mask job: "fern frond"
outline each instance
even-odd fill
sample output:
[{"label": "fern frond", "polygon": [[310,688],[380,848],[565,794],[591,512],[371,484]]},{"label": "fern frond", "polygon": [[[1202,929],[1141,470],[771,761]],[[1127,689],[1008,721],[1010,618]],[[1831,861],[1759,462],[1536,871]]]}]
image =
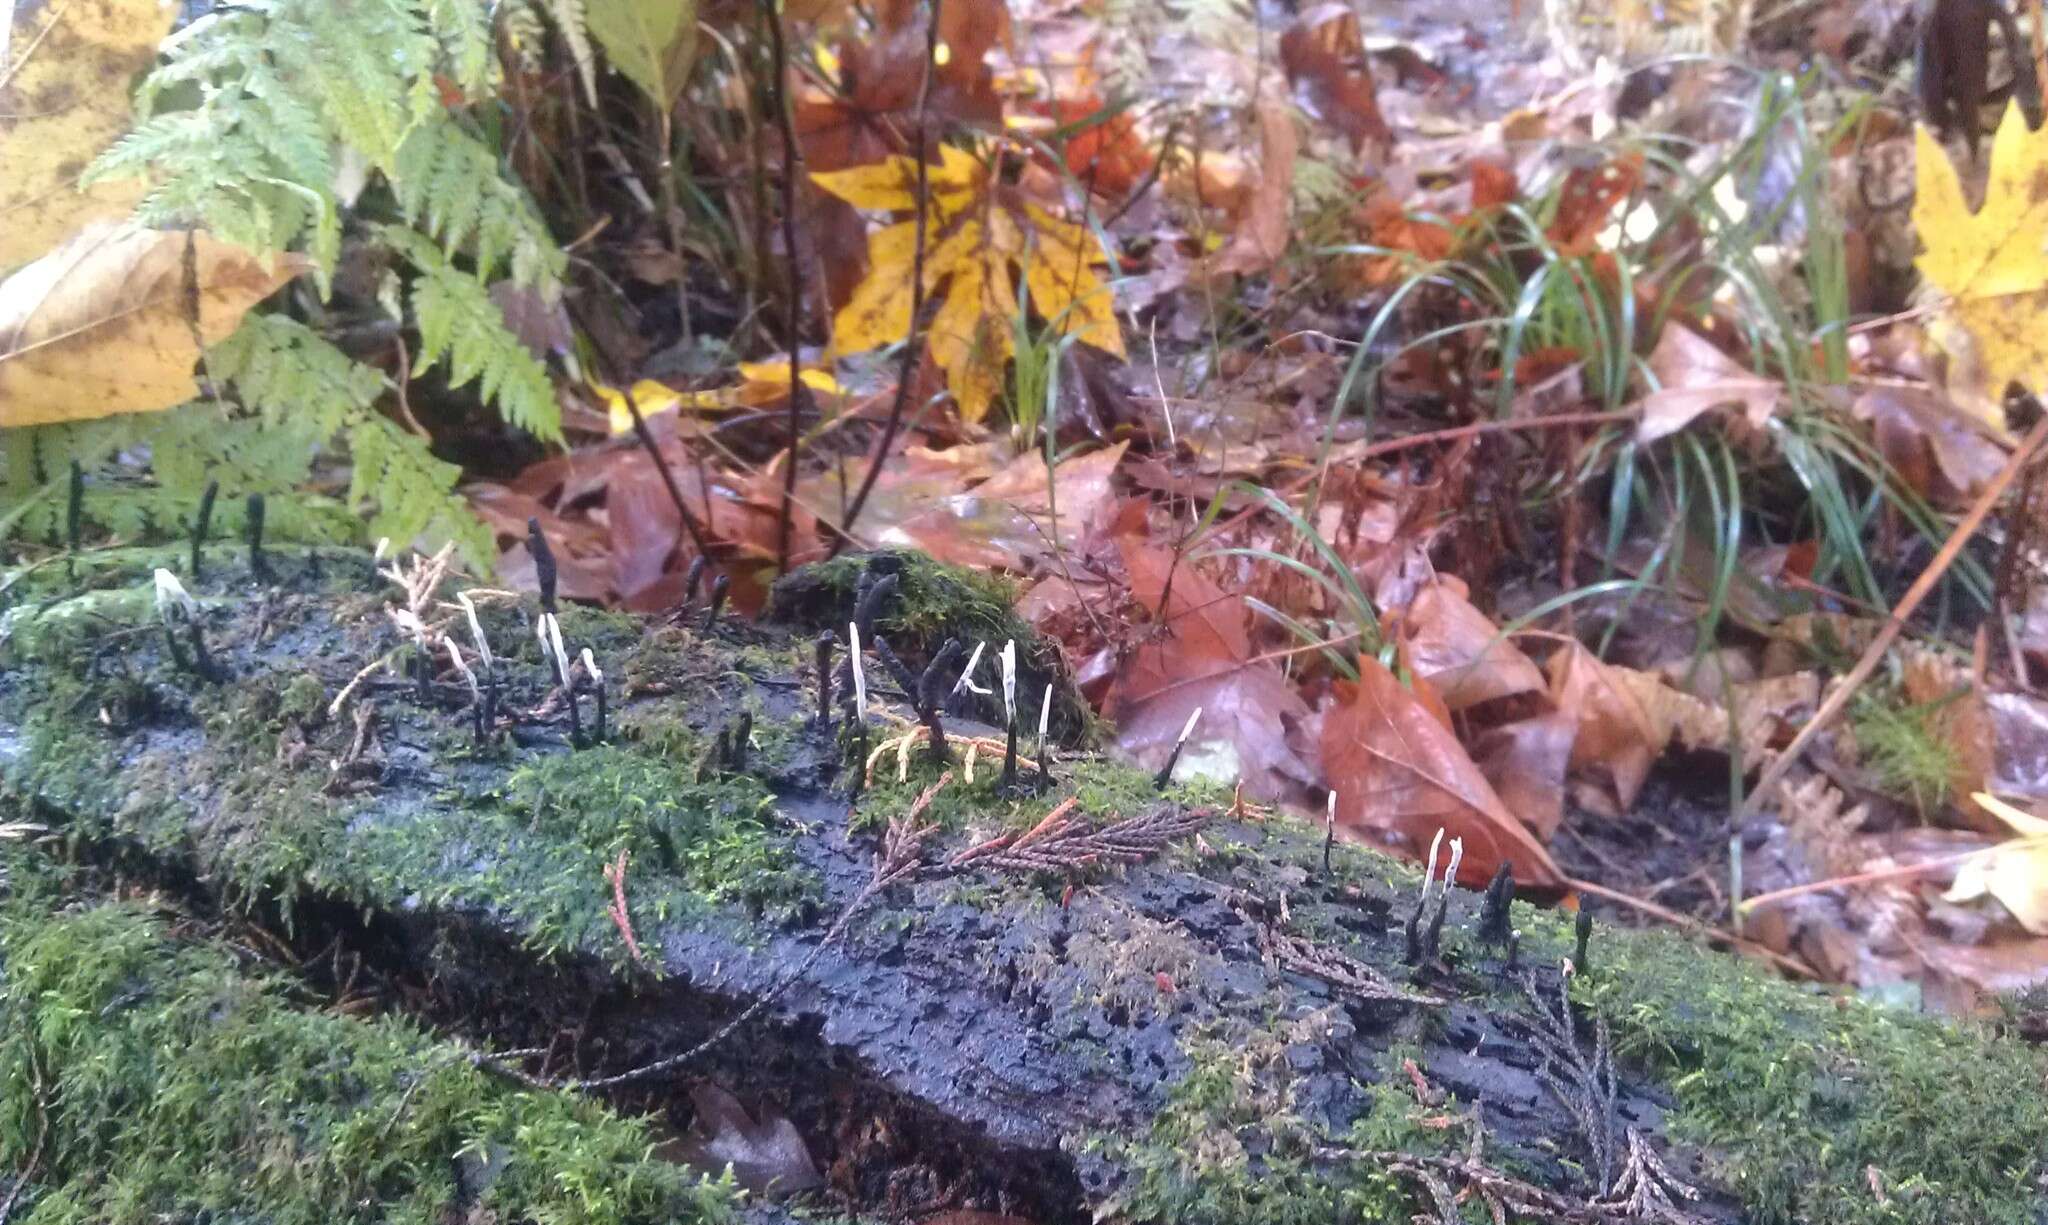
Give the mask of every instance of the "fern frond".
[{"label": "fern frond", "polygon": [[591,106],[597,106],[595,61],[588,31],[584,0],[541,0],[550,19],[561,35],[570,52],[583,84],[586,97]]},{"label": "fern frond", "polygon": [[452,70],[451,79],[465,92],[487,89],[495,83],[490,7],[475,0],[428,0],[428,24]]},{"label": "fern frond", "polygon": [[503,176],[494,152],[449,120],[417,128],[404,143],[389,178],[404,218],[440,241],[448,254],[467,249],[474,259],[477,277],[488,283],[502,264],[509,264],[514,279],[553,297],[567,262],[524,190]]},{"label": "fern frond", "polygon": [[509,331],[502,312],[479,279],[450,265],[440,249],[413,232],[386,226],[385,234],[417,270],[411,293],[411,305],[422,341],[415,369],[424,370],[446,357],[451,388],[478,381],[482,396],[495,405],[506,420],[548,443],[561,440],[559,405],[545,367]]},{"label": "fern frond", "polygon": [[368,521],[368,535],[400,541],[455,541],[466,561],[480,572],[488,569],[497,551],[491,533],[459,497],[449,491],[460,472],[457,466],[434,458],[419,439],[404,432],[384,417],[372,416],[358,421],[348,433],[352,459],[351,504],[375,507]]}]

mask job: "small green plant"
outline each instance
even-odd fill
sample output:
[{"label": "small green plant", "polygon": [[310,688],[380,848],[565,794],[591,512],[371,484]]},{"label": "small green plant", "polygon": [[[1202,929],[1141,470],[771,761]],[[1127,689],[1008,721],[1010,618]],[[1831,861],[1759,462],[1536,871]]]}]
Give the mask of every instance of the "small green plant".
[{"label": "small green plant", "polygon": [[1943,707],[1955,700],[1953,696],[1922,704],[1906,704],[1893,695],[1865,691],[1859,695],[1851,714],[1851,729],[1864,761],[1884,791],[1911,804],[1923,820],[1929,820],[1949,804],[1960,765],[1958,750],[1942,733],[1937,719]]}]

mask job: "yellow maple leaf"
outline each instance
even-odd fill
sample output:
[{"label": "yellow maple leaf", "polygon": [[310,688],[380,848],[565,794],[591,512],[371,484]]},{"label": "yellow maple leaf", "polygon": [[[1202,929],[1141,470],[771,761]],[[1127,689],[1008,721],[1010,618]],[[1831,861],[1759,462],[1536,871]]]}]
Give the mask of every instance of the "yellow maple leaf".
[{"label": "yellow maple leaf", "polygon": [[1972,797],[1979,805],[2011,826],[2021,837],[1999,844],[1967,860],[1960,866],[1946,900],[1967,901],[1989,893],[2000,901],[2030,933],[2048,934],[2048,821],[1981,791]]},{"label": "yellow maple leaf", "polygon": [[[1014,281],[1021,274],[1032,311],[1057,331],[1121,357],[1125,351],[1110,292],[1094,270],[1108,260],[1088,231],[1032,203],[1009,200],[1005,189],[989,185],[983,166],[966,151],[945,145],[939,165],[929,167],[923,292],[944,291],[926,341],[967,421],[981,421],[1000,392],[1005,366],[1014,354],[1014,324],[1021,307]],[[886,224],[869,235],[869,271],[833,320],[833,344],[841,352],[857,352],[899,342],[910,332],[917,224],[915,217]],[[917,162],[899,154],[876,164],[812,175],[819,186],[859,208],[896,213],[917,211]]]},{"label": "yellow maple leaf", "polygon": [[[684,392],[653,380],[641,379],[632,386],[633,407],[637,407],[644,419],[685,408],[705,412],[722,412],[744,407],[759,407],[785,398],[790,385],[788,364],[784,361],[738,364],[738,371],[743,381],[736,386]],[[632,433],[633,424],[626,398],[617,388],[594,382],[591,388],[607,406],[610,429],[614,435]],[[841,394],[841,386],[828,370],[805,366],[798,377],[816,393],[835,396]]]},{"label": "yellow maple leaf", "polygon": [[1915,263],[1921,274],[1947,298],[1931,332],[1952,357],[1951,394],[1993,428],[2003,433],[2002,395],[2009,380],[2036,392],[2048,391],[2048,259],[2048,129],[2032,132],[2015,104],[2009,106],[1993,140],[1983,206],[1971,213],[1957,171],[1935,136],[1923,125],[1917,132],[1914,222],[1925,250]]}]

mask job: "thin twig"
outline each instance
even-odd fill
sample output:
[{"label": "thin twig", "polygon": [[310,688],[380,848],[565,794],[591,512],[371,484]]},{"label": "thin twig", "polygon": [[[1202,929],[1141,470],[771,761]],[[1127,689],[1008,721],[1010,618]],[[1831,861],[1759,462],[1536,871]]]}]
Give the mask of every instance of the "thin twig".
[{"label": "thin twig", "polygon": [[929,189],[928,106],[937,54],[940,11],[944,0],[932,0],[923,68],[918,91],[915,122],[916,208],[912,270],[910,328],[899,362],[898,381],[883,434],[858,491],[827,549],[828,560],[842,550],[878,479],[879,472],[900,429],[912,389],[922,347],[920,320],[924,307],[924,271],[930,203]]},{"label": "thin twig", "polygon": [[804,285],[795,216],[797,182],[800,172],[801,158],[796,139],[787,88],[788,60],[784,26],[777,0],[759,0],[770,35],[773,106],[785,154],[781,187],[781,220],[788,273],[785,289],[788,296],[785,329],[789,371],[787,457],[778,521],[777,552],[778,570],[787,573],[800,432],[801,409],[808,392],[800,377],[800,356]]},{"label": "thin twig", "polygon": [[1818,977],[1813,968],[1787,955],[1723,929],[1628,893],[1582,879],[1568,879],[1566,884],[1575,891],[1594,895],[1626,906],[1714,942],[1723,944],[1768,961],[1787,973],[1800,978],[1813,979]]},{"label": "thin twig", "polygon": [[2015,449],[2004,466],[1983,489],[1936,554],[1885,621],[1853,669],[1763,773],[1744,803],[1737,821],[1755,815],[1808,745],[1838,716],[1874,672],[1911,617],[1946,572],[2013,481],[2048,438],[2048,415],[2043,416]]}]

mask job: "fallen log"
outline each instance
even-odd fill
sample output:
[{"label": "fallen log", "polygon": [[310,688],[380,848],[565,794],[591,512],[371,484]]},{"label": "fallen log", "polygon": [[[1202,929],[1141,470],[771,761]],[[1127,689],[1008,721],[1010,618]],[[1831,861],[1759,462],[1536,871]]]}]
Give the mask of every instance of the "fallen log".
[{"label": "fallen log", "polygon": [[[2037,1221],[2048,1208],[2043,1060],[2022,1042],[1803,989],[1670,935],[1604,931],[1585,943],[1567,918],[1520,903],[1505,911],[1357,846],[1325,847],[1321,830],[1069,751],[1004,771],[1005,736],[961,717],[919,671],[939,649],[905,643],[897,675],[870,656],[861,680],[893,708],[858,720],[836,697],[820,719],[816,629],[847,614],[840,603],[800,630],[688,615],[668,624],[563,607],[558,655],[532,601],[477,590],[466,608],[444,571],[417,559],[378,575],[367,555],[334,550],[270,559],[271,581],[218,562],[184,603],[152,578],[178,551],[128,548],[0,578],[0,817],[50,830],[44,853],[276,931],[316,987],[356,969],[382,1005],[480,1051],[479,1066],[522,1090],[597,1096],[614,1109],[686,1128],[708,1083],[795,1127],[826,1183],[806,1203],[892,1220],[980,1210],[1037,1222],[1294,1222],[1495,1219],[1578,1222]],[[44,1156],[40,1181],[61,1191],[92,1175]],[[930,752],[935,717],[950,759]]]}]

